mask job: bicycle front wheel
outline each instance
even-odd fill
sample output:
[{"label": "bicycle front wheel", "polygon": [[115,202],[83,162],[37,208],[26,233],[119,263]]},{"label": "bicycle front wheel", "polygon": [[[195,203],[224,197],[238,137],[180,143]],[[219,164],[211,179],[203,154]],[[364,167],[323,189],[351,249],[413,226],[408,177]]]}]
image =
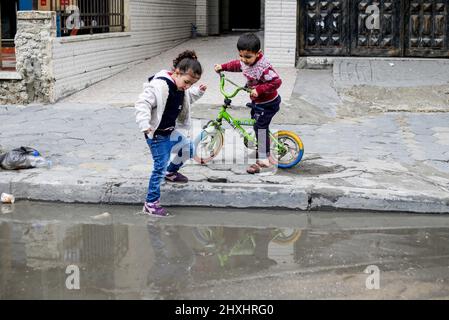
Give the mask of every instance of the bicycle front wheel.
[{"label": "bicycle front wheel", "polygon": [[224,138],[222,132],[218,129],[213,126],[209,126],[204,129],[201,132],[194,141],[195,152],[194,159],[201,164],[205,164],[215,158],[220,152],[223,146]]},{"label": "bicycle front wheel", "polygon": [[301,160],[303,156],[304,152],[304,146],[302,141],[299,136],[294,133],[290,131],[283,130],[276,133],[274,135],[280,146],[272,139],[270,146],[270,160],[280,168],[289,168],[293,167],[298,164]]}]

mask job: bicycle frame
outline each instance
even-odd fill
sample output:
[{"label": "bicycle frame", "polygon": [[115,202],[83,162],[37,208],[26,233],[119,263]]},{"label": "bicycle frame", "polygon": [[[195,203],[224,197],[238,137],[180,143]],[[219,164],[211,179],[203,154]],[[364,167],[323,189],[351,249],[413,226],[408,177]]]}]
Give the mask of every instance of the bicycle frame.
[{"label": "bicycle frame", "polygon": [[[224,130],[221,128],[223,119],[230,124],[232,128],[238,131],[242,137],[253,143],[257,146],[257,139],[253,136],[249,134],[242,126],[254,126],[257,120],[251,119],[240,119],[234,118],[227,112],[227,108],[230,106],[232,101],[230,99],[234,97],[241,91],[251,92],[251,90],[247,88],[239,86],[230,80],[226,78],[224,74],[220,72],[220,90],[222,94],[225,98],[224,104],[222,105],[218,115],[215,121],[208,122],[207,126],[212,122],[217,129],[223,133]],[[270,138],[275,142],[277,147],[280,152],[285,152],[286,150],[283,144],[282,145],[270,131],[269,133]],[[232,84],[238,88],[232,93],[226,93],[224,88],[226,81]]]},{"label": "bicycle frame", "polygon": [[224,120],[228,123],[229,123],[232,128],[238,132],[239,132],[242,137],[245,138],[254,143],[257,143],[256,139],[245,130],[242,126],[253,126],[257,122],[253,119],[237,119],[232,117],[227,111],[227,106],[225,105],[221,107],[221,108],[216,120],[215,119],[216,125],[216,127],[220,127],[220,128],[223,132],[223,129],[221,129],[222,121]]}]

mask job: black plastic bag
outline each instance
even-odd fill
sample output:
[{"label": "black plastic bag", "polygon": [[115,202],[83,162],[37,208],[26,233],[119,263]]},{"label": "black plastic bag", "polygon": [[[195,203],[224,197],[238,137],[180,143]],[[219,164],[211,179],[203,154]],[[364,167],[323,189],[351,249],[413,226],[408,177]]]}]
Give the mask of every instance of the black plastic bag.
[{"label": "black plastic bag", "polygon": [[15,170],[33,168],[38,167],[49,166],[50,162],[43,158],[39,152],[35,149],[28,147],[19,147],[21,148],[14,149],[4,154],[0,155],[0,167],[7,170]]}]

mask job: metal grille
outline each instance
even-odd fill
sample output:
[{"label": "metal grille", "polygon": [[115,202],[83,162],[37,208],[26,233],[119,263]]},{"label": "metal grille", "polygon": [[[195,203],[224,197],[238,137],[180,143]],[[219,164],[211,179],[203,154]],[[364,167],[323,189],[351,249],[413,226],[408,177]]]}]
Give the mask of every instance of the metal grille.
[{"label": "metal grille", "polygon": [[73,36],[75,35],[114,32],[120,32],[124,31],[124,0],[50,0],[50,10],[57,12],[57,16],[58,36]]}]

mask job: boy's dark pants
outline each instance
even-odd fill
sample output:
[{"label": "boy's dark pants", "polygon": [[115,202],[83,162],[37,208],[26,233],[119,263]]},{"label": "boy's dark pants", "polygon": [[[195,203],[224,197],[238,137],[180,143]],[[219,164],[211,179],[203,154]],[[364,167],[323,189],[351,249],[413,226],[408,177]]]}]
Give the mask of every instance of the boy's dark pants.
[{"label": "boy's dark pants", "polygon": [[270,152],[270,147],[269,126],[273,117],[280,109],[281,98],[279,95],[276,99],[270,102],[261,104],[252,104],[251,118],[256,120],[256,124],[254,125],[254,129],[258,143],[256,158],[259,159],[268,159]]}]

